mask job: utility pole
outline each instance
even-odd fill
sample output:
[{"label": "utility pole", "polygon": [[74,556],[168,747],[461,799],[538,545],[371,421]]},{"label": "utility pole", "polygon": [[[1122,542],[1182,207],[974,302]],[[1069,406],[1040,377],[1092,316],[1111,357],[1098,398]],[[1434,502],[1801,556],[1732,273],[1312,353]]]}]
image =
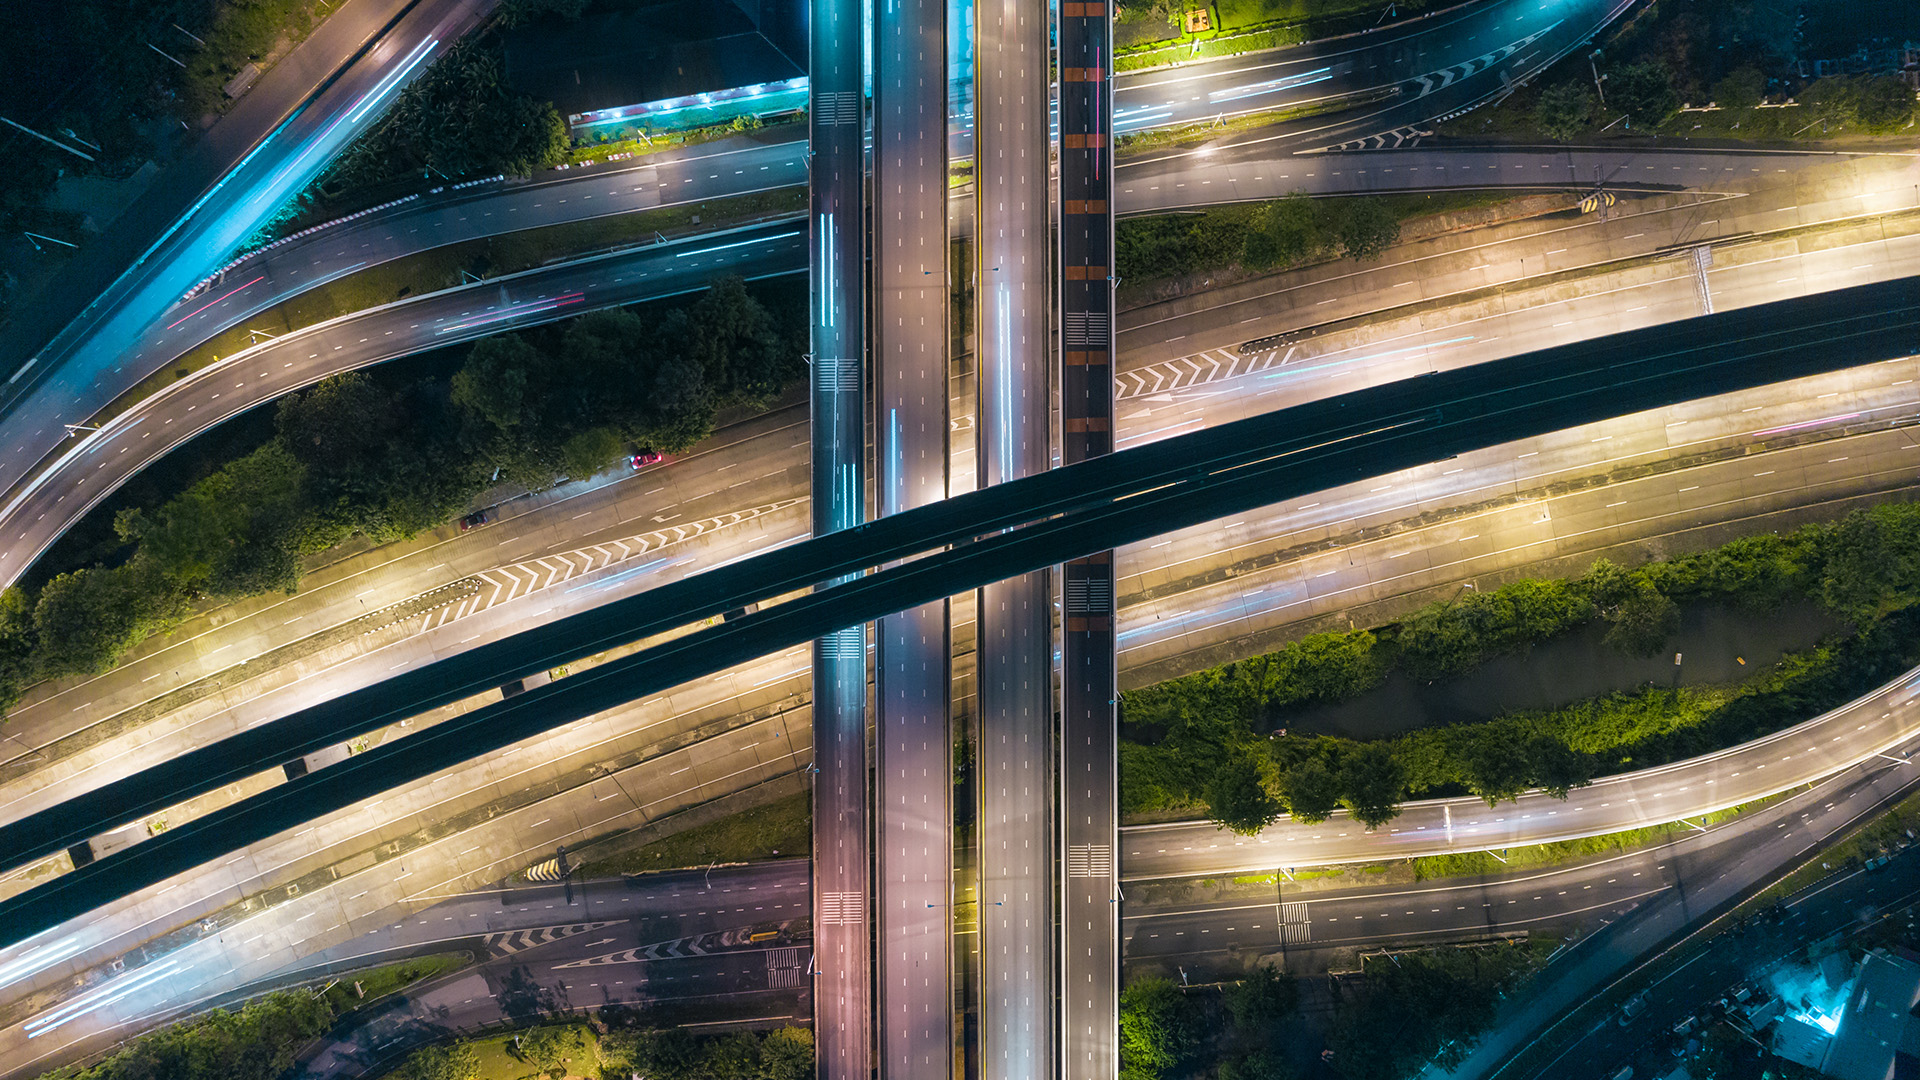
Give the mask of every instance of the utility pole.
[{"label": "utility pole", "polygon": [[1596,59],[1604,54],[1601,50],[1597,49],[1589,54],[1590,68],[1593,75],[1594,82],[1601,105],[1605,107],[1605,100],[1603,84],[1604,78],[1598,73]]},{"label": "utility pole", "polygon": [[0,122],[8,125],[58,147],[83,159],[91,162],[96,160],[91,156],[26,126],[0,115]]}]

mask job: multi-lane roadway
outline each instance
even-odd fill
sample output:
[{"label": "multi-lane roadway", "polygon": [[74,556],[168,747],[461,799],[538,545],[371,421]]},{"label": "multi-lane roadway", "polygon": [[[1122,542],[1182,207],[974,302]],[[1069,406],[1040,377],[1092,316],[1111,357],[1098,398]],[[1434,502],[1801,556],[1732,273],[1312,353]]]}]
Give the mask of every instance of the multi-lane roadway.
[{"label": "multi-lane roadway", "polygon": [[985,175],[985,173],[982,174]]},{"label": "multi-lane roadway", "polygon": [[[457,880],[480,884],[513,865],[488,861],[497,857],[499,839],[488,846],[483,835],[474,833],[476,829],[505,830],[501,833],[513,847],[537,847],[538,841],[523,844],[519,839],[525,833],[531,841],[536,835],[549,844],[556,841],[573,843],[564,829],[556,836],[551,825],[527,830],[527,823],[553,819],[553,810],[540,811],[540,804],[535,803],[523,812],[524,816],[489,819],[489,825],[474,824],[464,832],[447,834],[440,841],[442,855],[435,856],[432,849],[413,850],[405,855],[405,867],[424,876],[415,880],[415,888],[431,888],[436,872],[457,875]],[[302,942],[326,939],[326,933],[336,920],[352,925],[380,925],[380,905],[392,903],[391,895],[379,895],[358,899],[344,907],[353,910],[338,910],[333,905],[349,891],[354,891],[349,876],[332,887],[334,900],[329,902],[329,890],[312,890],[301,899],[303,904],[320,904],[318,910],[333,917],[330,921],[296,921],[303,913],[317,909],[311,907],[283,906],[272,909],[272,913],[251,915],[257,928],[263,922],[286,929],[273,931],[268,938],[274,951],[263,955],[277,955],[280,950],[298,950]],[[1879,475],[1905,476],[1911,473],[1911,448],[1904,448],[1908,456],[1901,457],[1902,448],[1898,431],[1892,431],[1886,450],[1868,453],[1861,445],[1839,446],[1832,450],[1821,444],[1808,445],[1798,452],[1801,460],[1818,463],[1838,456],[1849,457],[1866,471],[1847,474],[1851,466],[1824,466],[1825,481],[1812,493],[1827,496],[1861,490],[1857,485]],[[1746,414],[1721,402],[1704,402],[1695,413],[1680,413],[1680,418],[1700,419],[1723,414],[1764,418],[1745,421],[1751,424],[1766,424],[1768,419],[1791,420],[1807,407],[1797,404],[1800,399],[1814,401],[1835,390],[1840,391],[1839,399],[1823,398],[1833,403],[1832,407],[1848,411],[1873,406],[1873,395],[1877,394],[1889,401],[1900,401],[1903,391],[1892,385],[1901,379],[1883,382],[1859,381],[1855,390],[1848,391],[1849,382],[1828,383],[1828,387],[1790,388],[1782,393],[1775,407],[1788,411]],[[1739,475],[1730,474],[1721,483],[1728,490],[1752,489],[1751,500],[1716,512],[1734,517],[1779,504],[1792,505],[1800,482],[1795,475],[1798,465],[1761,462],[1789,481],[1789,487],[1768,489],[1757,481],[1742,481]],[[1488,484],[1504,492],[1510,483],[1501,479],[1511,457],[1511,450],[1506,458],[1489,455],[1484,464],[1477,465],[1463,476],[1438,475],[1426,481],[1437,493],[1455,484],[1462,484],[1457,496],[1469,508],[1483,496],[1482,487]],[[1307,533],[1327,528],[1348,516],[1340,507],[1357,499],[1356,510],[1369,518],[1378,518],[1387,511],[1377,501],[1380,497],[1361,488],[1347,494],[1330,493],[1329,507],[1318,514],[1326,524],[1316,525],[1311,519],[1316,516],[1312,511],[1300,511],[1291,525]],[[1588,439],[1578,437],[1578,433],[1570,433],[1544,447],[1552,453],[1542,455],[1555,463],[1578,471],[1580,450],[1590,444]],[[258,930],[230,940],[219,955],[237,965],[244,963],[249,955],[259,955],[266,945],[257,941]],[[1676,478],[1669,482],[1679,486],[1696,488],[1696,493],[1685,497],[1698,500],[1703,513],[1711,513],[1726,500],[1715,491],[1717,484],[1709,482],[1702,486],[1698,480]],[[804,659],[795,654],[787,654],[785,668],[776,666],[766,670],[770,676],[785,673],[790,683],[799,683],[791,693],[804,687],[799,677],[804,668]],[[1729,427],[1712,431],[1710,438],[1738,447],[1751,440],[1751,435],[1745,428]],[[1521,504],[1516,508],[1514,520],[1534,521],[1538,516],[1539,504],[1524,489],[1516,493]],[[1244,579],[1255,586],[1270,581],[1284,581],[1303,575],[1282,565],[1263,575],[1251,575]],[[1196,537],[1191,548],[1196,551],[1210,543],[1225,549],[1224,536],[1244,534],[1246,528],[1226,528],[1221,536]],[[1564,501],[1554,501],[1552,505],[1555,520],[1580,521],[1582,516],[1578,508]],[[477,845],[494,854],[482,856],[479,864],[474,864],[471,857],[452,859],[453,853]],[[737,685],[755,684],[768,685],[767,675],[736,675],[729,678]],[[1671,525],[1656,512],[1646,518],[1639,528],[1659,530]],[[436,818],[447,816],[446,811],[410,805],[407,812],[426,814]],[[1132,618],[1133,623],[1150,629],[1159,621],[1142,612]],[[1468,519],[1451,525],[1462,535],[1482,527]],[[1433,526],[1440,532],[1432,538],[1444,546],[1452,539],[1447,525]],[[1619,523],[1620,536],[1633,537],[1635,525],[1622,519]],[[1499,551],[1475,551],[1480,560],[1494,559],[1493,566],[1498,566]],[[583,790],[579,793],[583,806],[594,806],[594,792]],[[1363,564],[1393,566],[1397,560],[1381,557],[1376,560],[1362,560]],[[1400,512],[1418,515],[1426,508],[1427,500],[1422,501]],[[1662,421],[1674,415],[1669,413],[1667,417],[1654,416],[1651,431],[1659,432],[1666,426]],[[561,818],[574,823],[571,828],[590,827],[590,818]],[[615,729],[629,726],[633,722],[616,716],[608,719]],[[580,752],[588,754],[590,760],[604,760],[604,754],[583,746]],[[1445,580],[1450,568],[1435,565],[1432,569],[1438,580]],[[1581,532],[1576,531],[1568,535],[1565,543],[1577,546],[1582,540]],[[1559,482],[1555,475],[1549,474],[1537,481],[1548,488]],[[255,856],[253,865],[264,867],[273,865],[271,857]],[[659,774],[663,777],[682,766],[669,760]],[[321,836],[339,836],[336,827],[323,824]],[[435,786],[440,790],[458,790],[458,777],[449,783]],[[1148,549],[1139,552],[1141,558],[1152,559],[1160,549]],[[354,849],[348,847],[337,857],[349,865],[354,861],[346,856]],[[1405,542],[1415,546],[1428,538],[1410,535]],[[1600,499],[1608,489],[1604,486],[1593,490],[1591,498]],[[1299,541],[1283,536],[1275,539],[1284,547]],[[134,935],[122,940],[137,941],[140,937],[136,930],[120,931]],[[1469,567],[1451,571],[1456,574],[1475,572]],[[1780,492],[1770,499],[1763,494],[1767,489]],[[1524,559],[1527,554],[1520,550],[1509,557]],[[1723,468],[1734,468],[1742,462],[1722,463]],[[621,783],[644,784],[637,776],[633,781],[616,781]],[[333,928],[335,933],[354,933],[349,929]],[[793,734],[805,735],[804,723]],[[1843,443],[1860,443],[1859,439],[1842,439]],[[1420,582],[1409,582],[1404,587],[1417,588]],[[436,871],[435,865],[447,865],[446,871]],[[351,913],[364,908],[368,914],[358,915]],[[1590,488],[1588,484],[1574,484],[1575,488]],[[424,865],[416,864],[415,859],[427,859]],[[115,915],[111,923],[118,924],[121,916]],[[156,927],[170,925],[164,918]],[[795,769],[796,765],[784,764],[785,769]],[[196,978],[202,977],[202,972],[196,971]],[[1521,515],[1525,509],[1534,512]],[[1835,450],[1845,450],[1837,456]],[[1847,481],[1846,476],[1858,477]]]},{"label": "multi-lane roadway", "polygon": [[[865,12],[858,5],[817,4],[809,29],[809,223],[811,458],[810,535],[819,538],[857,526],[867,517],[866,454],[867,257]],[[872,857],[868,724],[868,653],[865,621],[851,619],[822,628],[813,645],[814,792],[813,813],[816,1032],[820,1075],[828,1080],[864,1080],[872,1073]]]},{"label": "multi-lane roadway", "polygon": [[[1686,235],[1702,207],[1682,206],[1560,226],[1543,238],[1529,238],[1523,225],[1458,241],[1434,240],[1374,268],[1304,272],[1219,298],[1214,305],[1148,309],[1153,333],[1131,332],[1121,389],[1125,441],[1139,441],[1349,386],[1417,375],[1435,365],[1456,366],[1486,355],[1694,315],[1700,310],[1694,273],[1678,259],[1638,266],[1629,258]],[[19,709],[9,728],[20,750],[8,770],[33,773],[68,755],[56,745],[103,720],[309,633],[310,622],[289,619],[287,628],[261,626],[263,615],[239,622],[223,619],[223,639],[195,634],[98,681],[48,690]],[[1826,234],[1787,233],[1719,247],[1710,278],[1715,301],[1725,308],[1804,288],[1803,282],[1866,280],[1903,271],[1920,253],[1911,237],[1882,238],[1884,226],[1867,219]],[[1369,296],[1405,294],[1404,279],[1431,303],[1454,292],[1469,307],[1448,317],[1416,307],[1382,330],[1324,331],[1313,340],[1248,356],[1209,346],[1285,331],[1323,312],[1338,317],[1367,309]],[[1735,229],[1789,215],[1797,223],[1829,206],[1870,208],[1887,194],[1870,188],[1793,183],[1704,208],[1726,219],[1713,227]],[[1630,256],[1614,273],[1570,283],[1547,277],[1523,293],[1505,290],[1498,308],[1480,311],[1470,288],[1486,280],[1490,261],[1511,278],[1525,272],[1525,260],[1506,257],[1544,239],[1557,249],[1544,268],[1561,271]],[[146,429],[168,430],[220,407],[219,389],[201,388],[102,447],[94,474],[103,484],[142,462]],[[348,333],[336,354],[357,362],[356,348],[377,347],[387,336]],[[1135,638],[1123,643],[1135,665],[1174,654]],[[701,464],[667,466],[668,478],[687,475],[685,490],[707,492]],[[180,748],[149,734],[132,767]],[[281,386],[267,381],[225,393],[248,403],[277,392]],[[267,347],[265,355],[313,353],[293,339]],[[755,459],[741,475],[760,475],[781,465],[777,460]],[[1172,352],[1180,344],[1199,349],[1143,366],[1139,359]],[[755,250],[750,244],[715,254],[745,257]],[[703,245],[677,249],[700,263]],[[387,586],[372,598],[406,599]],[[99,782],[54,772],[66,784]],[[663,506],[660,517],[686,512]],[[439,328],[429,320],[415,334]],[[1184,339],[1169,347],[1159,337]]]},{"label": "multi-lane roadway", "polygon": [[[946,3],[942,0],[899,0],[879,13],[874,25],[873,247],[871,260],[874,478],[877,514],[885,516],[937,502],[949,493],[949,268]],[[878,619],[875,677],[876,876],[875,913],[877,1054],[883,1080],[943,1080],[953,1073],[952,913],[954,904],[949,662],[951,654],[948,604],[945,598]]]},{"label": "multi-lane roadway", "polygon": [[[980,938],[979,1060],[981,1072],[1014,1080],[1041,1080],[1054,1072],[1055,860],[1055,746],[1051,583],[1048,571],[1037,569],[981,587],[976,600],[976,689],[978,708],[978,903]],[[1051,465],[1052,303],[1049,124],[1052,65],[1048,11],[1020,0],[981,0],[975,4],[974,232],[973,269],[978,405],[976,483],[981,490],[1042,472]]]}]

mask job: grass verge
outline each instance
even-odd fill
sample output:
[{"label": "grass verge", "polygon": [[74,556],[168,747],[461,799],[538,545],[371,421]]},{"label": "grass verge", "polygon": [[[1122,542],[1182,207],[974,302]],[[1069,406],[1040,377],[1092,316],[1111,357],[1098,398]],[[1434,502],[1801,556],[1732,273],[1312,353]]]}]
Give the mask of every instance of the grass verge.
[{"label": "grass verge", "polygon": [[[527,1036],[533,1029],[518,1029],[464,1043],[473,1050],[479,1066],[472,1080],[532,1080],[546,1075],[517,1051],[515,1039]],[[598,1053],[598,1035],[590,1023],[581,1021],[572,1024],[546,1025],[579,1030],[586,1047],[587,1061],[572,1061],[567,1063],[565,1076],[600,1076],[602,1062]]]},{"label": "grass verge", "polygon": [[[1182,279],[1205,274],[1214,288],[1259,276],[1242,265],[1249,233],[1255,228],[1267,202],[1247,202],[1196,210],[1121,219],[1117,226],[1117,270],[1122,278],[1118,300],[1123,309],[1167,298],[1161,288]],[[1398,221],[1403,240],[1418,239],[1407,235],[1415,222],[1447,213],[1495,205],[1516,198],[1511,194],[1492,190],[1336,197],[1314,201],[1328,221],[1337,220],[1348,203],[1363,200],[1387,211]],[[1318,238],[1315,254],[1296,263],[1258,272],[1275,273],[1333,261],[1338,255],[1337,239],[1330,235]],[[1183,285],[1175,296],[1188,291]]]},{"label": "grass verge", "polygon": [[1237,133],[1256,130],[1279,124],[1347,110],[1383,100],[1392,96],[1392,89],[1386,89],[1341,95],[1295,107],[1247,113],[1217,121],[1211,120],[1183,125],[1160,127],[1118,135],[1114,141],[1115,153],[1136,154],[1145,151],[1196,145]]},{"label": "grass verge", "polygon": [[702,867],[715,863],[731,863],[763,860],[776,857],[803,857],[811,854],[811,829],[810,796],[803,792],[657,840],[635,849],[583,864],[580,871],[587,877],[607,877],[653,871]]},{"label": "grass verge", "polygon": [[1698,816],[1685,822],[1675,822],[1561,842],[1506,849],[1498,856],[1489,852],[1475,852],[1419,857],[1412,860],[1417,881],[1464,876],[1491,875],[1518,869],[1554,866],[1590,858],[1609,856],[1647,847],[1656,846],[1727,821],[1770,804],[1782,796],[1774,796],[1714,813]]},{"label": "grass verge", "polygon": [[462,967],[474,958],[464,951],[431,954],[375,968],[345,973],[325,992],[325,999],[338,1016],[365,1006],[414,984],[432,979]]},{"label": "grass verge", "polygon": [[[1687,823],[1674,822],[1564,842],[1505,849],[1500,859],[1485,851],[1422,857],[1379,863],[1353,864],[1293,869],[1283,885],[1289,891],[1320,892],[1345,888],[1411,884],[1453,877],[1493,877],[1517,871],[1555,867],[1591,859],[1603,858],[1664,844],[1699,831]],[[1227,880],[1203,879],[1187,883],[1194,887],[1184,890],[1160,888],[1167,882],[1140,883],[1137,899],[1192,902],[1194,889],[1209,890],[1216,901],[1241,897],[1271,897],[1279,874],[1242,875]],[[1729,821],[1786,797],[1784,793],[1691,820],[1703,828]]]},{"label": "grass verge", "polygon": [[[1147,15],[1128,19],[1124,4],[1115,27],[1117,71],[1128,71],[1294,45],[1365,29],[1382,23],[1386,7],[1375,0],[1216,0],[1212,4],[1196,2],[1178,4],[1182,11],[1195,8],[1208,10],[1212,29],[1191,34]],[[1435,5],[1428,0],[1404,0],[1394,6],[1397,15],[1408,15]]]}]

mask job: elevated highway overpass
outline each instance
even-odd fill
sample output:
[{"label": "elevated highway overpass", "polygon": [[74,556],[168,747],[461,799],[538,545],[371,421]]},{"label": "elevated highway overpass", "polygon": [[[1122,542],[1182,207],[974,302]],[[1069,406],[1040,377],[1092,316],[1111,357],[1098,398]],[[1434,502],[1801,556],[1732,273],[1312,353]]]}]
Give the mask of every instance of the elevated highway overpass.
[{"label": "elevated highway overpass", "polygon": [[816,635],[816,624],[896,610],[1034,566],[1163,532],[1327,486],[1330,480],[1372,475],[1536,433],[1694,397],[1920,352],[1920,295],[1904,280],[1769,305],[1394,383],[1228,424],[1022,480],[1019,488],[963,496],[732,565],[509,638],[258,728],[0,829],[0,841],[16,863],[50,853],[152,809],[498,683],[500,676],[539,670],[843,573],[956,543],[955,549],[767,608],[488,707],[241,802],[17,897],[1,908],[20,939],[89,910],[106,895],[122,895],[312,816],[577,718]]}]

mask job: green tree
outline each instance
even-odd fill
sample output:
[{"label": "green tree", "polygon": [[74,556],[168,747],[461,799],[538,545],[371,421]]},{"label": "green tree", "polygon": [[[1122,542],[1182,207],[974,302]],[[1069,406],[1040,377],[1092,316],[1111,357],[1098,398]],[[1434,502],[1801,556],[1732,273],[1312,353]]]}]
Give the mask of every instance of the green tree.
[{"label": "green tree", "polygon": [[304,515],[303,466],[276,441],[232,462],[161,506],[150,518],[137,508],[120,512],[114,526],[122,539],[139,542],[139,550],[177,589],[191,593],[237,598],[273,591],[293,592],[299,579],[300,523]]},{"label": "green tree", "polygon": [[1595,96],[1584,83],[1573,81],[1558,84],[1543,91],[1536,102],[1533,114],[1535,125],[1548,137],[1561,142],[1569,142],[1583,133],[1590,126]]},{"label": "green tree", "polygon": [[1312,198],[1303,192],[1295,192],[1277,200],[1266,203],[1254,216],[1243,238],[1241,260],[1250,269],[1261,271],[1296,264],[1317,254],[1325,245],[1320,211]]},{"label": "green tree", "polygon": [[501,26],[509,29],[549,18],[568,21],[578,20],[591,5],[591,0],[504,0],[495,8],[495,15]]},{"label": "green tree", "polygon": [[1764,74],[1757,68],[1750,66],[1743,66],[1732,71],[1713,84],[1711,94],[1714,103],[1725,109],[1748,109],[1758,105],[1763,100],[1766,82]]},{"label": "green tree", "polygon": [[471,1046],[462,1041],[450,1044],[424,1047],[414,1052],[397,1072],[401,1080],[478,1080],[481,1066],[478,1056]]},{"label": "green tree", "polygon": [[334,1015],[322,997],[302,990],[273,993],[236,1011],[216,1009],[194,1019],[144,1035],[93,1066],[61,1070],[53,1075],[63,1080],[276,1080],[292,1066],[296,1054],[331,1025]]},{"label": "green tree", "polygon": [[1285,807],[1267,791],[1262,766],[1251,752],[1241,752],[1228,759],[1216,773],[1207,790],[1210,819],[1240,835],[1254,836],[1278,818]]},{"label": "green tree", "polygon": [[1165,978],[1148,977],[1133,981],[1121,992],[1119,1014],[1121,1064],[1119,1073],[1122,1080],[1156,1080],[1178,1064],[1200,1037],[1200,1021],[1197,1009],[1175,984]]},{"label": "green tree", "polygon": [[1448,949],[1368,960],[1365,985],[1358,999],[1339,1007],[1328,1040],[1334,1069],[1350,1080],[1402,1080],[1430,1062],[1445,1070],[1461,1063],[1491,1022],[1503,988],[1527,969],[1529,958],[1524,945],[1483,949]]},{"label": "green tree", "polygon": [[98,674],[107,670],[171,614],[176,604],[162,582],[144,566],[126,565],[121,567],[84,569],[56,576],[43,587],[33,612],[36,644],[35,669],[44,677]]},{"label": "green tree", "polygon": [[1469,789],[1492,807],[1504,800],[1515,800],[1529,785],[1532,773],[1532,762],[1524,746],[1516,744],[1501,731],[1489,727],[1479,732],[1477,737],[1472,739],[1463,764]]},{"label": "green tree", "polygon": [[742,404],[761,405],[802,374],[803,363],[785,346],[771,313],[747,292],[743,280],[735,274],[715,279],[708,290],[688,309],[684,351],[700,363],[705,375],[704,383],[719,397]]},{"label": "green tree", "polygon": [[1678,92],[1674,87],[1670,69],[1661,61],[1644,61],[1611,69],[1606,83],[1608,107],[1613,110],[1626,113],[1630,123],[1643,128],[1655,128],[1677,113],[1681,103]]},{"label": "green tree", "polygon": [[519,1051],[526,1061],[537,1070],[557,1078],[573,1071],[567,1067],[571,1062],[586,1057],[588,1049],[587,1036],[581,1027],[573,1025],[537,1027],[522,1035],[519,1040]]},{"label": "green tree", "polygon": [[789,1026],[767,1033],[761,1048],[761,1066],[767,1080],[812,1080],[815,1069],[815,1055],[813,1034],[809,1029]]},{"label": "green tree", "polygon": [[33,622],[33,605],[26,593],[18,587],[9,587],[0,591],[0,716],[15,704],[23,692],[37,677],[34,664],[36,637]]},{"label": "green tree", "polygon": [[1564,799],[1572,789],[1588,785],[1595,774],[1596,764],[1592,756],[1574,751],[1559,739],[1548,735],[1541,735],[1528,742],[1526,752],[1530,765],[1532,783],[1553,797]]},{"label": "green tree", "polygon": [[1290,812],[1297,820],[1309,823],[1325,821],[1339,805],[1343,781],[1320,756],[1314,754],[1296,763],[1284,773],[1283,783]]},{"label": "green tree", "polygon": [[1828,529],[1819,546],[1821,556],[1818,589],[1821,602],[1829,608],[1857,619],[1869,619],[1920,601],[1920,507],[1903,504],[1853,512]]},{"label": "green tree", "polygon": [[705,1080],[754,1080],[761,1075],[761,1051],[759,1038],[751,1032],[737,1032],[712,1039],[705,1048],[703,1074]]},{"label": "green tree", "polygon": [[1222,997],[1236,1027],[1247,1033],[1257,1033],[1293,1014],[1298,1004],[1298,989],[1292,977],[1282,973],[1273,966],[1262,964],[1257,966],[1242,980],[1227,987]]},{"label": "green tree", "polygon": [[537,350],[519,334],[505,334],[481,339],[473,346],[460,370],[451,378],[451,401],[502,430],[514,428],[526,418],[529,375],[541,362]]},{"label": "green tree", "polygon": [[619,458],[623,451],[623,444],[618,434],[606,427],[594,427],[574,435],[562,446],[562,462],[568,476],[578,480],[584,480],[607,468]]},{"label": "green tree", "polygon": [[1359,260],[1372,259],[1383,253],[1398,240],[1400,233],[1400,218],[1383,200],[1363,196],[1342,200],[1340,210],[1332,224],[1332,234],[1345,257]]},{"label": "green tree", "polygon": [[1378,640],[1371,631],[1359,630],[1342,633],[1317,633],[1298,640],[1280,651],[1285,664],[1272,664],[1266,669],[1260,690],[1262,706],[1287,705],[1345,700],[1378,686],[1386,674],[1386,665],[1377,650]]},{"label": "green tree", "polygon": [[1399,802],[1405,795],[1405,771],[1389,747],[1379,744],[1364,744],[1342,756],[1340,768],[1340,784],[1343,794],[1342,801],[1356,819],[1370,830],[1388,822],[1399,813]]},{"label": "green tree", "polygon": [[1602,640],[1608,645],[1630,655],[1649,656],[1659,652],[1678,627],[1680,616],[1678,604],[1645,581],[1638,581],[1633,591],[1607,615],[1612,625]]}]

